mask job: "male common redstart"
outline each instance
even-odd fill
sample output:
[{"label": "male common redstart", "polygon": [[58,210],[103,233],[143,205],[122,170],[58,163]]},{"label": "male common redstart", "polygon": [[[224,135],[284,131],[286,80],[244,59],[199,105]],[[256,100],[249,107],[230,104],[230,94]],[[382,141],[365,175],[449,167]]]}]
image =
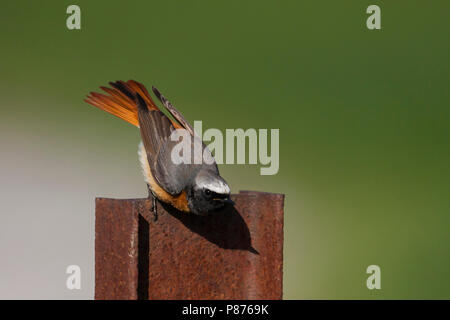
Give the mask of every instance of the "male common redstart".
[{"label": "male common redstart", "polygon": [[[152,87],[153,92],[176,121],[170,119],[157,107],[144,85],[134,80],[110,82],[112,88],[101,87],[108,95],[93,92],[84,100],[88,103],[114,115],[140,128],[142,141],[139,146],[139,157],[144,177],[149,189],[153,196],[153,209],[156,219],[156,207],[155,198],[174,207],[180,211],[203,215],[223,207],[226,202],[230,202],[230,188],[224,179],[220,176],[216,162],[211,155],[210,162],[201,161],[200,165],[192,162],[175,164],[171,156],[172,151],[178,142],[169,138],[175,129],[184,129],[192,136],[192,148],[197,138],[192,127],[164,96],[154,87]],[[205,145],[201,143],[203,151],[209,152]]]}]

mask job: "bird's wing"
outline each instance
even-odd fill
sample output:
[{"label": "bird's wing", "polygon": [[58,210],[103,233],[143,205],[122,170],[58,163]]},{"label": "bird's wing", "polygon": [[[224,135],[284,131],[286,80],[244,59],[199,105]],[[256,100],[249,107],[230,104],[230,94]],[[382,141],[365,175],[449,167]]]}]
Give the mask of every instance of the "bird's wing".
[{"label": "bird's wing", "polygon": [[193,136],[195,136],[195,134],[194,130],[190,124],[182,115],[161,93],[156,87],[152,86],[152,90],[154,93],[164,106],[169,112],[178,122],[181,126],[185,129]]},{"label": "bird's wing", "polygon": [[[175,163],[172,158],[174,149],[177,144],[184,143],[177,141],[173,141],[170,139],[166,139],[161,145],[156,158],[154,174],[157,180],[166,191],[172,194],[177,194],[183,190],[196,172],[203,168],[209,167],[210,171],[219,174],[216,162],[210,153],[209,154],[213,163],[206,163],[203,158],[203,154],[209,152],[209,151],[198,137],[188,136],[191,138],[183,152],[190,149],[190,154],[189,163]],[[179,153],[177,149],[175,153]]]},{"label": "bird's wing", "polygon": [[[210,151],[203,142],[201,138],[195,132],[191,125],[183,116],[172,104],[169,100],[165,98],[162,94],[156,87],[152,86],[152,90],[153,92],[164,106],[169,113],[175,118],[176,122],[171,122],[176,126],[177,124],[186,130],[190,133],[192,140],[191,149],[191,154],[194,154],[194,141],[200,142],[202,150],[202,154],[196,154],[195,157],[203,157],[203,153],[207,154],[207,156],[211,159],[212,163],[209,164],[213,167],[212,170],[218,172],[218,168],[216,163]],[[200,148],[195,148],[196,150]],[[174,128],[178,128],[177,126]],[[169,147],[166,148],[169,149]]]},{"label": "bird's wing", "polygon": [[172,160],[171,156],[173,148],[178,142],[170,140],[170,135],[175,128],[167,116],[158,110],[149,110],[143,98],[138,93],[137,100],[139,125],[142,139],[146,152],[148,161],[153,175],[160,186],[166,191],[172,195],[177,195],[184,189],[190,175],[196,168],[186,163],[175,164]]}]

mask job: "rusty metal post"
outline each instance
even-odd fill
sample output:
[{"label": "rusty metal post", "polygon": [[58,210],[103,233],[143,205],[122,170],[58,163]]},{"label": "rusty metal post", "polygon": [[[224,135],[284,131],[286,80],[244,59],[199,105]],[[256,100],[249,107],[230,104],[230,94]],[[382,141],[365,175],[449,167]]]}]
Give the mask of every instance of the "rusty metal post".
[{"label": "rusty metal post", "polygon": [[158,220],[154,221],[150,208],[151,199],[134,199],[124,200],[96,198],[95,279],[95,299],[282,299],[283,231],[283,217],[284,195],[245,191],[231,196],[236,204],[206,217],[191,215],[179,212],[168,206],[158,204]]}]

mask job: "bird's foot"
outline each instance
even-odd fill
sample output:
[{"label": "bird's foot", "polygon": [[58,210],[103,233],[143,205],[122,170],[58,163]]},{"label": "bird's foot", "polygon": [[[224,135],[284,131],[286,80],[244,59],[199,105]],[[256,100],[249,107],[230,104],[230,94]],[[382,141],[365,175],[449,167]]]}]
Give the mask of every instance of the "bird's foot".
[{"label": "bird's foot", "polygon": [[152,206],[151,211],[153,212],[154,216],[154,221],[156,222],[158,218],[157,209],[157,199],[154,195],[152,198]]},{"label": "bird's foot", "polygon": [[149,195],[148,197],[152,199],[152,203],[151,210],[153,213],[154,217],[154,221],[157,221],[158,217],[157,212],[157,199],[156,197],[151,190],[149,185],[147,183],[147,187],[148,189]]}]

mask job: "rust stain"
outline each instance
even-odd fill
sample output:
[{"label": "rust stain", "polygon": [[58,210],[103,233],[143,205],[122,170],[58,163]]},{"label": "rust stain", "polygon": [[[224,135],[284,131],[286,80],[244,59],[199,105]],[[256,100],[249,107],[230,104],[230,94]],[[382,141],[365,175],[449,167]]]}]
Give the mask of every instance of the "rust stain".
[{"label": "rust stain", "polygon": [[283,217],[284,195],[258,192],[245,191],[231,196],[236,204],[205,217],[182,213],[169,206],[158,204],[158,220],[154,222],[151,210],[151,199],[141,199],[119,200],[101,198],[96,200],[96,278],[95,299],[282,299],[283,235]]}]

